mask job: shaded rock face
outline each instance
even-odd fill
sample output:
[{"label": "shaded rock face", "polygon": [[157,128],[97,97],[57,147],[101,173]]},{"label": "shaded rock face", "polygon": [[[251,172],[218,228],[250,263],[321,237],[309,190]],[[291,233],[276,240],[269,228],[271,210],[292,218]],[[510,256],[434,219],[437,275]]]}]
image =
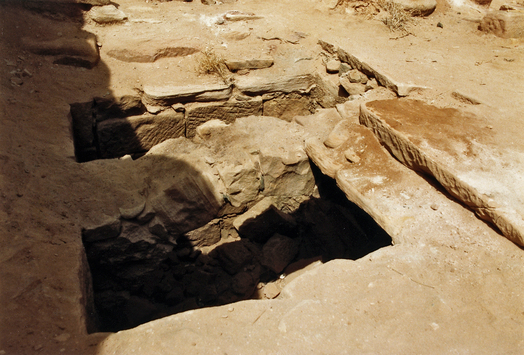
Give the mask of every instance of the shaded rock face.
[{"label": "shaded rock face", "polygon": [[[254,116],[240,119],[230,126],[210,121],[199,128],[194,142],[184,138],[170,139],[152,148],[143,158],[131,163],[135,172],[143,174],[147,184],[144,202],[138,201],[135,206],[120,208],[121,216],[101,218],[101,224],[84,227],[82,236],[93,279],[94,299],[100,322],[99,331],[114,331],[130,328],[150,320],[190,309],[224,304],[258,296],[255,291],[276,280],[286,267],[297,260],[321,256],[326,260],[337,258],[358,258],[373,250],[391,243],[391,239],[383,231],[371,226],[359,210],[346,201],[324,200],[325,191],[336,188],[331,180],[315,174],[303,149],[302,130],[296,125],[274,118]],[[323,192],[320,196],[315,191],[315,184]]]}]

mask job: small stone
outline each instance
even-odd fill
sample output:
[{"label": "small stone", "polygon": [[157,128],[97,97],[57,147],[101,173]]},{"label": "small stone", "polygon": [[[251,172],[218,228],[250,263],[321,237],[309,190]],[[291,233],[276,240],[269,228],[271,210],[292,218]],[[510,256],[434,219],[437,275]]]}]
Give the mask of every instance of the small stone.
[{"label": "small stone", "polygon": [[344,153],[345,158],[351,163],[359,163],[360,161],[360,157],[355,153],[353,149],[347,149]]},{"label": "small stone", "polygon": [[376,89],[379,86],[375,78],[373,78],[367,81],[365,88],[366,92],[370,90]]},{"label": "small stone", "polygon": [[132,207],[128,208],[119,208],[121,218],[126,219],[132,219],[137,217],[144,211],[145,205],[145,201],[142,203]]},{"label": "small stone", "polygon": [[89,12],[89,16],[90,16],[92,20],[100,24],[106,24],[113,23],[122,22],[127,19],[127,15],[122,11],[118,9],[113,5],[108,5],[104,6],[96,6],[92,8]]},{"label": "small stone", "polygon": [[345,76],[349,79],[350,83],[359,83],[366,84],[368,80],[368,77],[357,69],[353,69],[343,75]]},{"label": "small stone", "polygon": [[19,86],[23,85],[23,80],[19,77],[15,76],[10,79],[11,84],[14,86]]},{"label": "small stone", "polygon": [[438,210],[439,206],[435,203],[434,203],[430,205],[431,209],[436,210]]},{"label": "small stone", "polygon": [[340,61],[335,59],[330,59],[326,64],[326,69],[328,73],[338,73],[341,65],[341,63]]},{"label": "small stone", "polygon": [[339,70],[339,75],[341,76],[348,72],[353,69],[352,68],[350,64],[342,62],[340,65]]},{"label": "small stone", "polygon": [[349,95],[360,95],[365,93],[365,85],[364,85],[360,83],[351,83],[347,77],[340,77],[340,85],[346,90]]},{"label": "small stone", "polygon": [[442,28],[444,27],[442,23],[440,22],[438,22],[437,25],[437,27]]},{"label": "small stone", "polygon": [[274,284],[276,283],[268,283],[264,288],[264,296],[269,299],[273,299],[277,297],[280,293],[281,292],[279,288]]},{"label": "small stone", "polygon": [[54,338],[56,341],[60,342],[64,342],[68,340],[71,336],[69,333],[63,333],[59,335]]}]

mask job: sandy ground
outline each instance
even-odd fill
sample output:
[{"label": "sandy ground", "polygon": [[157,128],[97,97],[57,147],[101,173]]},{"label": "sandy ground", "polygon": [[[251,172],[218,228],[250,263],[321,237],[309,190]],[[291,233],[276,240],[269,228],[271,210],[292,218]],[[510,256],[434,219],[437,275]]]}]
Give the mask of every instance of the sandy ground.
[{"label": "sandy ground", "polygon": [[[502,39],[477,31],[477,25],[485,9],[467,8],[454,9],[442,2],[435,13],[427,18],[415,19],[407,36],[391,31],[378,20],[330,10],[328,4],[315,1],[244,1],[216,6],[179,2],[146,2],[142,0],[119,0],[120,8],[129,15],[130,21],[120,25],[102,26],[36,12],[6,4],[0,6],[0,39],[2,75],[0,79],[0,202],[0,354],[50,353],[94,354],[104,334],[86,336],[81,282],[85,269],[80,232],[81,227],[99,219],[101,214],[113,214],[140,184],[140,178],[130,173],[125,165],[103,160],[80,165],[75,162],[68,113],[70,103],[88,101],[97,96],[111,97],[134,92],[145,85],[163,82],[188,83],[214,79],[198,77],[194,70],[195,57],[165,58],[152,63],[124,63],[107,55],[110,49],[136,45],[139,39],[182,40],[198,48],[213,47],[225,55],[245,56],[251,53],[267,53],[275,56],[275,67],[293,73],[318,64],[318,39],[330,40],[401,81],[429,87],[411,95],[415,98],[431,99],[435,105],[467,109],[491,121],[498,139],[520,149],[524,144],[521,113],[524,108],[524,44],[521,40]],[[101,47],[101,60],[95,68],[89,69],[53,64],[50,57],[31,54],[21,47],[21,37],[55,39],[76,31],[88,31],[96,34]],[[261,15],[261,19],[229,25],[229,32],[250,33],[243,41],[228,40],[220,27],[205,25],[208,18],[236,9]],[[470,106],[450,97],[453,90],[465,92],[479,99],[484,105]],[[12,84],[12,71],[27,70],[21,86]],[[306,34],[297,44],[285,42],[297,32]],[[505,247],[520,258],[523,251],[510,244]],[[521,306],[522,300],[514,299],[515,305]]]}]

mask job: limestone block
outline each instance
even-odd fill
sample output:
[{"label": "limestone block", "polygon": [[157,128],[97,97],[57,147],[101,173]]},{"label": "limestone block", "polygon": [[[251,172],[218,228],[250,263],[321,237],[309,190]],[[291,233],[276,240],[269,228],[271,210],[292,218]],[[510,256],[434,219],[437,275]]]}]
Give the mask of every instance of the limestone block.
[{"label": "limestone block", "polygon": [[239,76],[235,78],[235,86],[246,95],[258,95],[270,92],[281,92],[285,93],[298,92],[307,92],[314,83],[314,78],[312,74],[303,74],[301,75],[273,76],[257,76],[253,75],[245,76]]},{"label": "limestone block", "polygon": [[73,34],[69,37],[63,37],[52,40],[40,40],[29,37],[22,37],[21,44],[23,48],[35,54],[50,56],[56,56],[54,63],[68,65],[83,67],[91,69],[99,62],[99,49],[97,45],[97,39],[94,34],[86,32],[79,32],[76,36]]},{"label": "limestone block", "polygon": [[94,21],[100,24],[106,24],[122,22],[127,19],[127,15],[122,11],[117,8],[111,4],[112,5],[98,6],[93,7],[88,13],[88,16]]},{"label": "limestone block", "polygon": [[262,255],[261,264],[267,267],[277,274],[283,271],[296,255],[298,251],[298,244],[296,240],[279,234],[274,234],[264,245],[262,249]]},{"label": "limestone block", "polygon": [[514,9],[502,10],[490,10],[486,16],[482,20],[479,26],[479,30],[493,33],[498,36],[504,38],[519,38],[524,37],[524,7],[514,7]]},{"label": "limestone block", "polygon": [[148,85],[144,85],[143,90],[144,94],[143,99],[145,103],[152,105],[169,106],[181,102],[204,101],[217,101],[229,99],[232,90],[230,86],[223,83],[213,83],[215,84],[193,85],[184,85],[180,86],[170,85],[162,86]]},{"label": "limestone block", "polygon": [[230,71],[236,71],[244,69],[259,69],[268,68],[272,66],[274,62],[273,58],[269,56],[264,57],[245,59],[228,59],[224,62]]},{"label": "limestone block", "polygon": [[122,156],[126,154],[142,152],[149,150],[155,145],[164,141],[170,138],[176,138],[184,135],[185,127],[184,114],[175,112],[174,110],[167,110],[157,115],[146,114],[139,116],[135,116],[119,119],[108,119],[98,124],[97,128],[97,132],[101,155],[104,158],[112,158]]},{"label": "limestone block", "polygon": [[343,144],[349,139],[350,135],[348,128],[348,121],[343,120],[337,123],[337,124],[324,142],[324,145],[329,148],[335,148]]},{"label": "limestone block", "polygon": [[256,97],[249,100],[241,101],[231,100],[226,102],[194,103],[186,105],[186,116],[187,122],[186,137],[191,138],[195,136],[197,127],[210,120],[219,119],[227,123],[232,123],[238,118],[253,115],[262,115],[262,97]]}]

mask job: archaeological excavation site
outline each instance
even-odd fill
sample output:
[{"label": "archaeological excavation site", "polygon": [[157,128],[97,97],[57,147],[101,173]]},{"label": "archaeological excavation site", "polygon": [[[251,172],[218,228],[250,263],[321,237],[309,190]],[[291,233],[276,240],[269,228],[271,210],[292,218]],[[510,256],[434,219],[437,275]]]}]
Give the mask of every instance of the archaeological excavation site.
[{"label": "archaeological excavation site", "polygon": [[0,355],[48,354],[524,354],[524,3],[520,0],[117,0],[6,0],[0,3],[1,65],[0,234]]}]

